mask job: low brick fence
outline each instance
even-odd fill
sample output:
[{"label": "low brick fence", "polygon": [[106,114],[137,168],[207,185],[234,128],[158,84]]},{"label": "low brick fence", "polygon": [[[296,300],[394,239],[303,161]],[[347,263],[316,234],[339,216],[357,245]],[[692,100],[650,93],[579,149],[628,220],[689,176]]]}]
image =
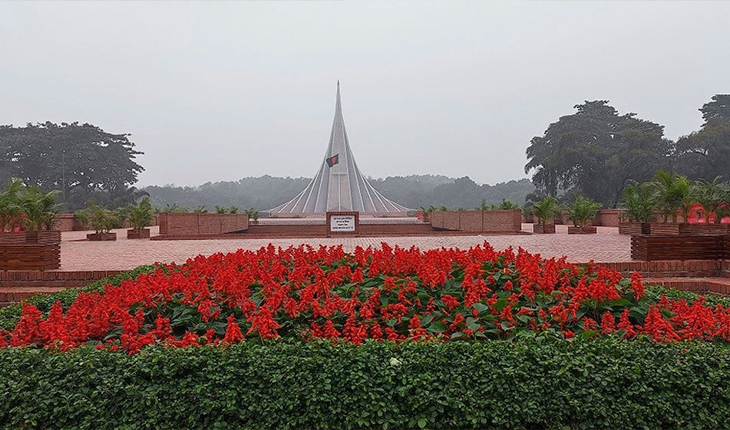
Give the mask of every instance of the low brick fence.
[{"label": "low brick fence", "polygon": [[62,290],[67,288],[84,286],[104,278],[116,275],[125,272],[120,270],[97,271],[51,271],[29,270],[1,270],[0,275],[0,306],[20,301],[38,293],[49,293]]},{"label": "low brick fence", "polygon": [[247,214],[224,214],[192,213],[161,213],[158,217],[160,229],[160,235],[167,236],[209,236],[244,231],[249,228],[249,219]]},{"label": "low brick fence", "polygon": [[522,214],[521,210],[488,210],[486,211],[435,211],[431,213],[431,226],[436,229],[471,232],[488,232],[492,233],[501,232],[506,232],[513,233],[521,231],[522,218]]},{"label": "low brick fence", "polygon": [[61,231],[48,231],[6,232],[0,232],[0,270],[51,270],[60,268],[60,253]]},{"label": "low brick fence", "polygon": [[719,260],[726,259],[730,253],[730,240],[728,235],[710,234],[659,235],[640,234],[631,236],[631,259],[644,261],[661,260]]}]

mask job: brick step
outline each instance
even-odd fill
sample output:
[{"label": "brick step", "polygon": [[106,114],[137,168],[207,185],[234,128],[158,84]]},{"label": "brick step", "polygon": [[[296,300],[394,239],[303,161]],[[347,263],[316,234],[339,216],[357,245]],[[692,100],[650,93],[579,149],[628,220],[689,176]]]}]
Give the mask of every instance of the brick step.
[{"label": "brick step", "polygon": [[645,278],[642,282],[646,285],[656,285],[673,288],[685,291],[690,291],[705,294],[713,294],[726,296],[730,296],[730,278],[726,277],[705,278],[685,277],[668,277],[664,278]]},{"label": "brick step", "polygon": [[25,287],[0,287],[0,307],[6,306],[10,304],[19,302],[26,299],[31,296],[42,293],[47,294],[61,291],[67,288],[63,286],[53,287],[46,287],[39,286],[31,288]]}]

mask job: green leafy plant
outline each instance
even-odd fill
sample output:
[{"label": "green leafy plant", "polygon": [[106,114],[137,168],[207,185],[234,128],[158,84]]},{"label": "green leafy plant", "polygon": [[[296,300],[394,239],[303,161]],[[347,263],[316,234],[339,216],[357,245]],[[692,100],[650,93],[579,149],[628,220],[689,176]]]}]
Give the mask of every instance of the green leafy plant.
[{"label": "green leafy plant", "polygon": [[656,207],[656,196],[655,191],[651,184],[647,183],[640,184],[635,181],[630,181],[623,190],[621,202],[625,209],[626,216],[629,222],[641,222],[643,223],[650,222]]},{"label": "green leafy plant", "polygon": [[716,345],[692,342],[658,345],[647,342],[624,342],[615,338],[573,342],[540,342],[527,338],[516,342],[454,343],[368,342],[361,346],[326,343],[245,342],[224,348],[185,348],[173,350],[160,346],[133,356],[85,347],[68,353],[14,347],[1,352],[0,419],[6,428],[67,428],[103,430],[121,428],[188,429],[325,429],[361,430],[437,428],[448,429],[685,429],[727,429],[730,401],[725,381],[730,380],[730,349]]},{"label": "green leafy plant", "polygon": [[128,218],[134,229],[141,230],[148,226],[152,218],[153,209],[149,197],[144,197],[138,204],[131,207],[129,213]]},{"label": "green leafy plant", "polygon": [[197,207],[193,210],[193,213],[197,213],[200,214],[204,213],[208,213],[208,210],[203,206],[201,205]]},{"label": "green leafy plant", "polygon": [[548,221],[552,221],[556,215],[560,212],[560,208],[555,197],[549,196],[544,199],[534,204],[533,208],[533,212],[535,216],[538,220],[538,225],[545,225]]},{"label": "green leafy plant", "polygon": [[502,199],[502,201],[498,208],[501,210],[509,210],[520,209],[518,205],[509,200]]},{"label": "green leafy plant", "polygon": [[17,179],[10,181],[10,182],[5,190],[0,195],[0,231],[13,230],[22,224],[22,218],[23,208],[22,208],[19,195],[24,186],[22,180]]},{"label": "green leafy plant", "polygon": [[119,220],[116,214],[112,211],[98,205],[94,200],[90,200],[87,208],[76,212],[75,216],[81,220],[86,220],[95,231],[96,234],[109,233],[114,226],[118,223]]},{"label": "green leafy plant", "polygon": [[[253,208],[249,208],[244,211],[253,222],[257,222],[260,215],[258,211]],[[232,212],[230,213],[234,213],[236,212]]]},{"label": "green leafy plant", "polygon": [[175,203],[171,205],[170,204],[166,204],[165,208],[160,209],[160,213],[187,213],[190,211],[186,208],[182,207]]},{"label": "green leafy plant", "polygon": [[215,212],[218,214],[223,214],[227,213],[227,209],[224,207],[223,207],[216,205],[215,208]]},{"label": "green leafy plant", "polygon": [[673,174],[661,170],[656,172],[655,176],[652,183],[656,191],[658,207],[662,211],[665,223],[670,219],[675,223],[677,220],[677,213],[680,211],[690,195],[691,185],[689,181],[686,177]]},{"label": "green leafy plant", "polygon": [[601,206],[601,204],[588,198],[578,195],[575,199],[572,205],[567,208],[568,213],[568,217],[573,223],[575,227],[586,227],[588,224],[596,215]]},{"label": "green leafy plant", "polygon": [[[702,211],[705,219],[705,223],[710,224],[710,219],[713,214],[717,215],[719,208],[724,204],[727,191],[727,186],[721,182],[721,177],[719,176],[712,181],[700,181],[695,186],[693,196],[695,201],[702,207]],[[715,223],[720,223],[721,217],[719,216],[715,216]]]},{"label": "green leafy plant", "polygon": [[28,229],[32,231],[49,230],[53,230],[54,219],[60,207],[56,202],[57,197],[62,192],[55,190],[46,193],[42,192],[39,187],[28,187],[21,193],[19,203],[25,216],[23,221]]}]

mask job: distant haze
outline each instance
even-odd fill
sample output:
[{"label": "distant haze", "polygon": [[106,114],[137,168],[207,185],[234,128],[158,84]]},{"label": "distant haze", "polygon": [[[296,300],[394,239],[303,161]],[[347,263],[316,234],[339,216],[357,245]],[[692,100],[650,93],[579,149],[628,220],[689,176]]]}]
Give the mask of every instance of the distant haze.
[{"label": "distant haze", "polygon": [[191,185],[268,174],[275,176],[312,177],[322,161],[333,119],[337,79],[341,80],[344,117],[354,155],[364,175],[375,177],[417,174],[468,176],[479,183],[496,183],[524,177],[525,151],[532,137],[585,100],[606,99],[622,113],[636,112],[639,117],[666,125],[666,135],[673,139],[698,129],[703,120],[697,110],[715,94],[730,91],[730,57],[728,53],[730,2],[298,2],[83,2],[75,3],[1,2],[0,7],[0,124],[22,125],[28,122],[88,122],[114,133],[131,133],[138,150],[146,154],[137,160],[146,168],[138,185],[165,184]]}]

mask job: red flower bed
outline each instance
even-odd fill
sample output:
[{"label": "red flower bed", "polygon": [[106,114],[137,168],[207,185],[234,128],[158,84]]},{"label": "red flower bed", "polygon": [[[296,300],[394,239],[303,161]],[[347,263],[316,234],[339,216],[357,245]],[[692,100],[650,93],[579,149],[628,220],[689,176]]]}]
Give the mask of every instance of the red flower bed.
[{"label": "red flower bed", "polygon": [[567,263],[564,258],[546,260],[521,250],[497,252],[488,243],[467,250],[447,249],[424,251],[382,245],[382,249],[358,248],[350,255],[338,247],[313,249],[309,246],[277,250],[273,247],[190,259],[183,265],[168,265],[117,286],[107,286],[103,293],[82,293],[66,311],[57,303],[45,317],[32,305],[24,304],[22,316],[12,332],[0,332],[0,346],[39,345],[63,350],[87,343],[135,354],[145,345],[160,344],[178,347],[215,343],[229,344],[252,338],[341,339],[358,345],[367,339],[409,340],[506,339],[524,336],[570,338],[577,336],[591,338],[616,332],[627,339],[646,334],[656,341],[701,340],[730,340],[730,311],[722,306],[708,307],[701,299],[692,304],[663,298],[654,304],[647,300],[639,274],[625,280],[619,273],[591,265],[580,266]]}]

